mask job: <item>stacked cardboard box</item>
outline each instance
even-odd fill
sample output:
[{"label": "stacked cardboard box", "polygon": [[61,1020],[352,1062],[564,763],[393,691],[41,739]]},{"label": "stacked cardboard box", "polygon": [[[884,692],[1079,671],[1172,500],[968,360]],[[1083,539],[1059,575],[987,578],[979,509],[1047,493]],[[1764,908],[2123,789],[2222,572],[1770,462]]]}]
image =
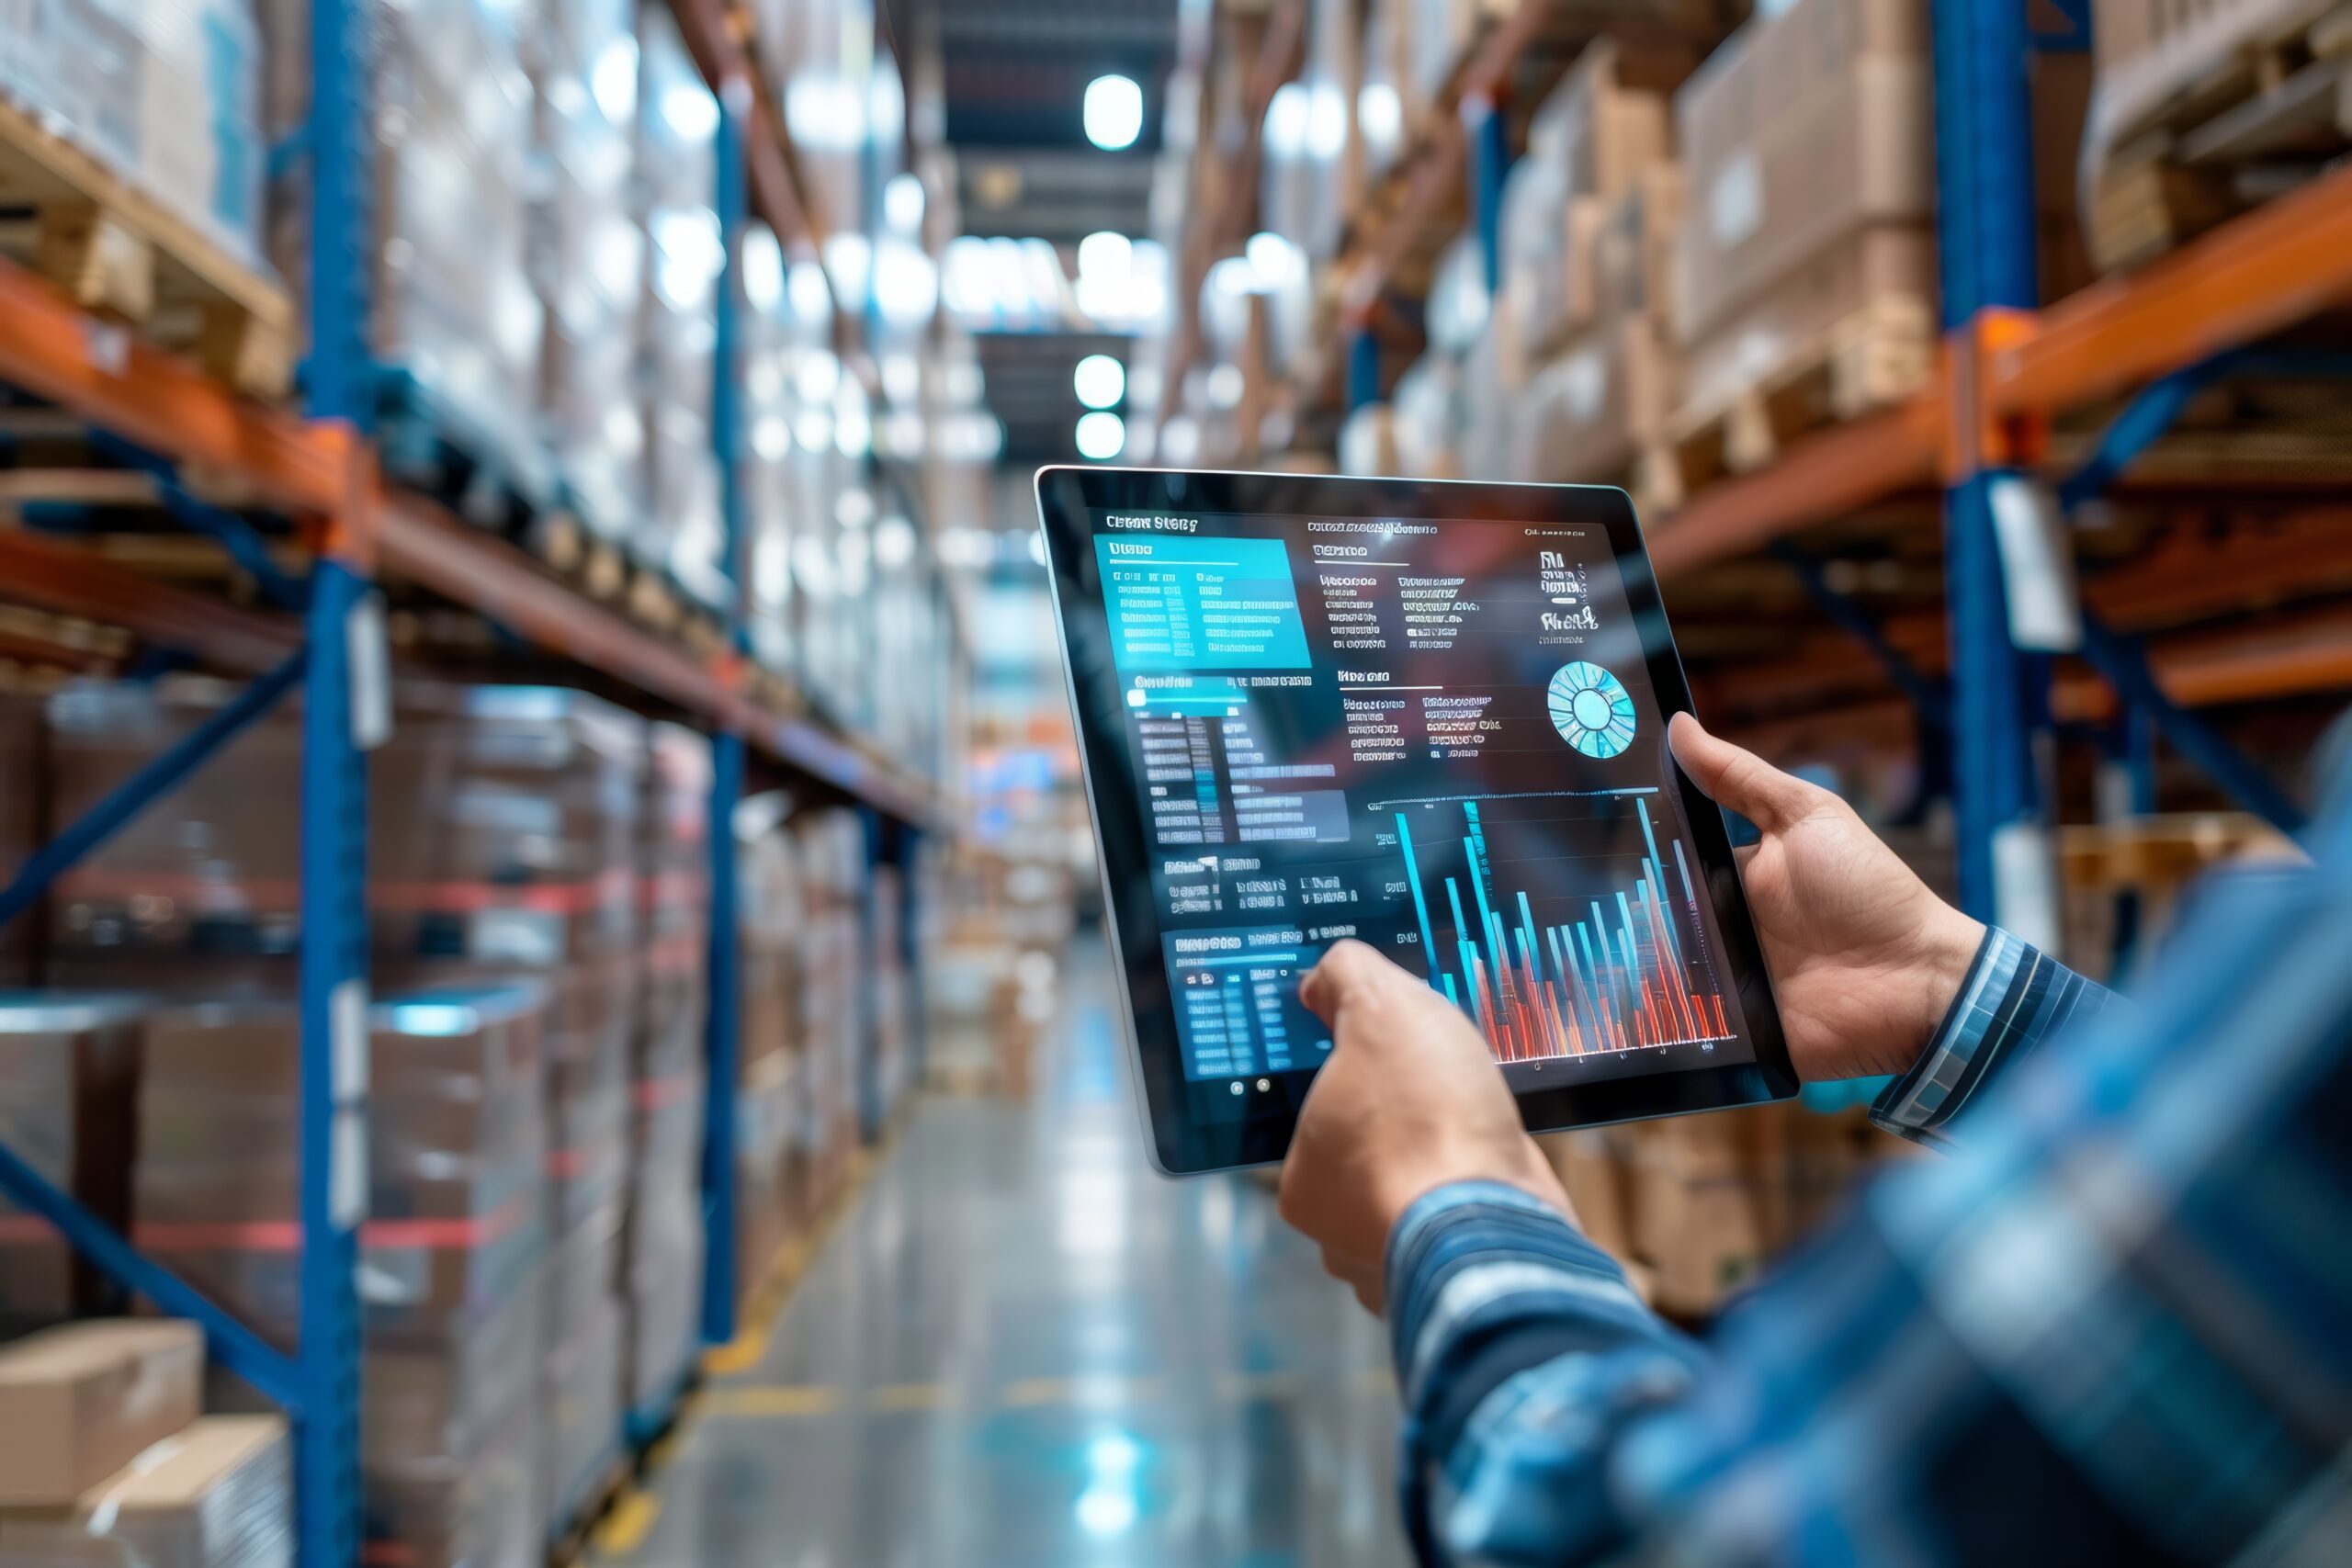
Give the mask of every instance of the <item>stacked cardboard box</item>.
[{"label": "stacked cardboard box", "polygon": [[0,6],[0,96],[37,116],[46,130],[62,137],[233,254],[260,265],[261,182],[268,156],[258,108],[261,50],[251,0],[118,0],[112,4],[34,4]]},{"label": "stacked cardboard box", "polygon": [[[368,118],[372,227],[357,240],[369,279],[366,343],[376,359],[409,378],[401,398],[441,436],[469,446],[477,459],[535,474],[545,466],[535,422],[544,313],[527,270],[528,184],[533,132],[530,82],[520,62],[516,28],[528,10],[487,0],[358,0],[349,24],[364,41],[374,113]],[[282,144],[302,133],[311,101],[310,0],[259,0],[266,50],[265,118],[274,141]],[[308,166],[297,159],[274,194],[269,219],[271,258],[288,279],[304,288],[311,272]]]},{"label": "stacked cardboard box", "polygon": [[792,1189],[792,1156],[800,1123],[804,1058],[800,1031],[797,946],[805,920],[797,840],[782,826],[789,800],[774,795],[747,800],[739,807],[736,822],[741,897],[741,1005],[737,1145],[737,1251],[745,1288],[797,1232],[797,1201]]},{"label": "stacked cardboard box", "polygon": [[[141,989],[175,995],[293,994],[300,926],[299,842],[286,804],[300,772],[300,725],[282,714],[248,728],[175,790],[170,809],[140,813],[51,885],[44,979],[51,986],[78,990]],[[51,819],[72,822],[155,755],[185,737],[230,697],[229,687],[193,680],[157,686],[85,682],[64,687],[48,702]]]},{"label": "stacked cardboard box", "polygon": [[545,1503],[550,1517],[565,1519],[616,1452],[622,1382],[619,1245],[628,1167],[629,1047],[641,986],[637,850],[645,745],[642,722],[593,697],[553,688],[435,688],[410,691],[395,741],[374,762],[372,887],[379,985],[529,979],[548,993],[540,1090],[549,1147],[546,1168],[548,1281],[540,1391],[546,1441]]},{"label": "stacked cardboard box", "polygon": [[648,504],[633,539],[632,554],[640,565],[665,575],[689,594],[713,607],[726,603],[719,470],[711,422],[716,374],[718,284],[725,254],[715,202],[719,106],[687,52],[670,6],[652,0],[639,7],[640,76],[638,91],[637,156],[644,229],[650,242],[639,341],[639,392],[643,400]]},{"label": "stacked cardboard box", "polygon": [[1795,0],[1759,14],[1733,35],[1675,96],[1675,132],[1689,180],[1690,220],[1681,227],[1674,255],[1676,342],[1685,357],[1679,423],[1713,417],[1761,388],[1818,367],[1831,371],[1830,411],[1841,416],[1910,391],[1928,372],[1936,324],[1936,264],[1926,0]]},{"label": "stacked cardboard box", "polygon": [[636,142],[635,0],[539,0],[536,24],[523,41],[534,87],[535,150],[538,176],[530,210],[529,272],[545,311],[546,328],[537,384],[540,431],[580,518],[596,534],[616,541],[628,536],[646,505],[644,412],[635,394],[637,315],[644,294],[647,242],[634,202]]},{"label": "stacked cardboard box", "polygon": [[1668,261],[1682,213],[1682,180],[1668,153],[1667,99],[1623,81],[1620,50],[1604,39],[1590,45],[1532,123],[1528,157],[1514,170],[1501,231],[1507,264],[1498,310],[1500,342],[1520,347],[1503,359],[1503,384],[1514,393],[1512,477],[1552,482],[1614,482],[1628,474],[1660,434],[1674,395],[1675,367],[1668,308]]},{"label": "stacked cardboard box", "polygon": [[[119,1232],[129,1225],[128,1185],[141,1007],[136,998],[0,991],[0,1145]],[[116,1305],[96,1271],[77,1258],[48,1223],[0,1198],[0,1337]]]},{"label": "stacked cardboard box", "polygon": [[806,1043],[800,1125],[790,1186],[800,1195],[805,1214],[817,1214],[840,1193],[859,1140],[865,1037],[866,859],[864,825],[854,814],[842,809],[813,813],[795,826],[804,874],[806,924],[799,946],[801,1034]]},{"label": "stacked cardboard box", "polygon": [[[540,1349],[545,1312],[545,1145],[540,1035],[547,998],[537,987],[425,990],[378,1004],[370,1012],[368,1178],[359,1262],[366,1314],[362,1459],[368,1532],[420,1564],[527,1564],[543,1550]],[[210,1004],[164,1010],[146,1029],[133,1189],[136,1243],[276,1343],[291,1348],[300,1320],[299,1022],[294,1010],[280,1003]],[[215,1399],[250,1402],[243,1391],[224,1385]]]},{"label": "stacked cardboard box", "polygon": [[291,1568],[293,1547],[291,1474],[284,1421],[273,1416],[199,1417],[203,1369],[202,1343],[193,1324],[117,1318],[61,1326],[0,1348],[0,1568],[43,1568],[130,1563],[158,1568]]},{"label": "stacked cardboard box", "polygon": [[650,728],[639,862],[645,985],[630,1050],[633,1104],[623,1257],[628,1398],[633,1405],[658,1399],[685,1374],[698,1341],[704,1240],[699,1177],[704,1112],[712,762],[708,739],[679,726],[661,724]]},{"label": "stacked cardboard box", "polygon": [[1799,1102],[1566,1134],[1543,1140],[1588,1235],[1627,1264],[1635,1281],[1660,1309],[1689,1319],[1705,1318],[1774,1258],[1827,1219],[1871,1168],[1910,1146],[1871,1129],[1858,1110],[1819,1113]]}]

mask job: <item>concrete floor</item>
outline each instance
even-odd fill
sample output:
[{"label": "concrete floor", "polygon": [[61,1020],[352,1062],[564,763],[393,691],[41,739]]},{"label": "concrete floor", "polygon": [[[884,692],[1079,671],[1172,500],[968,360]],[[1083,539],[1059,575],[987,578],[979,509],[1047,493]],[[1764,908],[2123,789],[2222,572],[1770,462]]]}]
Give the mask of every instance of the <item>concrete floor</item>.
[{"label": "concrete floor", "polygon": [[[1045,1568],[1064,1564],[1372,1568],[1406,1562],[1392,1500],[1396,1414],[1380,1328],[1319,1271],[1314,1251],[1278,1222],[1269,1192],[1241,1178],[1169,1183],[1144,1161],[1106,981],[1080,980],[1026,1106],[970,1100],[925,1102],[796,1291],[752,1371],[713,1380],[645,1504],[599,1561],[615,1568]],[[1073,975],[1104,976],[1107,955],[1081,949]]]}]

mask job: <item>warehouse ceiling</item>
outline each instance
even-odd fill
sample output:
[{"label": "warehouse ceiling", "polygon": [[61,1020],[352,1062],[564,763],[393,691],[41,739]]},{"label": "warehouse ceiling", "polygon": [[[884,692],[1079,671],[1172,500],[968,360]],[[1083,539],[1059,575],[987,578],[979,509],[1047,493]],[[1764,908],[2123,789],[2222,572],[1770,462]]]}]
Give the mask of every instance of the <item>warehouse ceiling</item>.
[{"label": "warehouse ceiling", "polygon": [[[1176,62],[1180,11],[1203,0],[885,0],[885,20],[911,76],[935,63],[944,110],[944,135],[955,157],[963,231],[982,237],[1044,238],[1062,249],[1066,266],[1079,240],[1104,229],[1140,238],[1148,232],[1152,167],[1159,151],[1168,78]],[[984,333],[979,345],[989,405],[1005,427],[1004,460],[1015,466],[1075,458],[1074,428],[1082,412],[1070,379],[1079,358],[1101,351],[1126,358],[1127,340],[1097,333]],[[1128,76],[1143,89],[1143,130],[1134,144],[1116,152],[1099,150],[1086,138],[1081,109],[1089,83],[1110,73]]]}]

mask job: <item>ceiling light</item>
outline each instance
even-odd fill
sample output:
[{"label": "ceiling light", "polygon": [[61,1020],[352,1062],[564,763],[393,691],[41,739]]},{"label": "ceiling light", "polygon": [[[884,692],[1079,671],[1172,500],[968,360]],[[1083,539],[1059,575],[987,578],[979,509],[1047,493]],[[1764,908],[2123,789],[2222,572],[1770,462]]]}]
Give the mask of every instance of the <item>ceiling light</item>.
[{"label": "ceiling light", "polygon": [[1283,235],[1270,231],[1261,231],[1249,238],[1245,249],[1247,262],[1255,277],[1266,288],[1278,288],[1295,281],[1305,274],[1305,256],[1297,246]]},{"label": "ceiling light", "polygon": [[1077,260],[1081,277],[1092,276],[1109,278],[1125,278],[1133,271],[1134,247],[1127,236],[1114,231],[1104,231],[1088,234],[1077,246]]},{"label": "ceiling light", "polygon": [[1074,371],[1074,389],[1080,401],[1091,410],[1108,410],[1115,407],[1125,396],[1126,378],[1124,365],[1109,355],[1094,354],[1086,356],[1078,362]]},{"label": "ceiling light", "polygon": [[926,202],[925,192],[921,179],[910,172],[902,172],[889,178],[884,187],[883,203],[886,220],[890,226],[910,235],[919,229],[922,221]]},{"label": "ceiling light", "polygon": [[1076,445],[1080,455],[1091,461],[1108,461],[1119,456],[1125,444],[1125,423],[1116,413],[1098,411],[1084,414],[1077,423],[1075,434]]},{"label": "ceiling light", "polygon": [[1140,133],[1143,117],[1143,99],[1140,86],[1129,77],[1108,73],[1092,81],[1085,91],[1083,102],[1083,123],[1086,135],[1095,146],[1106,151],[1121,151],[1134,144]]}]

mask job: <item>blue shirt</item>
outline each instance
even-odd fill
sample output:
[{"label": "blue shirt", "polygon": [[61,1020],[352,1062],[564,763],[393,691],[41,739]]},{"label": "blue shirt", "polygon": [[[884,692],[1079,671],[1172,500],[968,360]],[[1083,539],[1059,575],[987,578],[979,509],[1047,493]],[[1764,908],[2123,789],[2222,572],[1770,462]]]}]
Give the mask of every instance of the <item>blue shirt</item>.
[{"label": "blue shirt", "polygon": [[2143,996],[2124,1004],[2006,932],[1992,932],[1929,1050],[1872,1107],[1880,1124],[1954,1152],[1951,1159],[1898,1162],[1831,1227],[1733,1307],[1704,1343],[1681,1335],[1642,1305],[1618,1265],[1546,1205],[1510,1187],[1468,1182],[1428,1193],[1396,1224],[1385,1260],[1393,1348],[1407,1413],[1403,1477],[1408,1529],[1423,1562],[1509,1564],[1616,1561],[1899,1563],[2245,1560],[2352,1562],[2352,811],[2314,837],[2315,867],[2207,883]]}]

